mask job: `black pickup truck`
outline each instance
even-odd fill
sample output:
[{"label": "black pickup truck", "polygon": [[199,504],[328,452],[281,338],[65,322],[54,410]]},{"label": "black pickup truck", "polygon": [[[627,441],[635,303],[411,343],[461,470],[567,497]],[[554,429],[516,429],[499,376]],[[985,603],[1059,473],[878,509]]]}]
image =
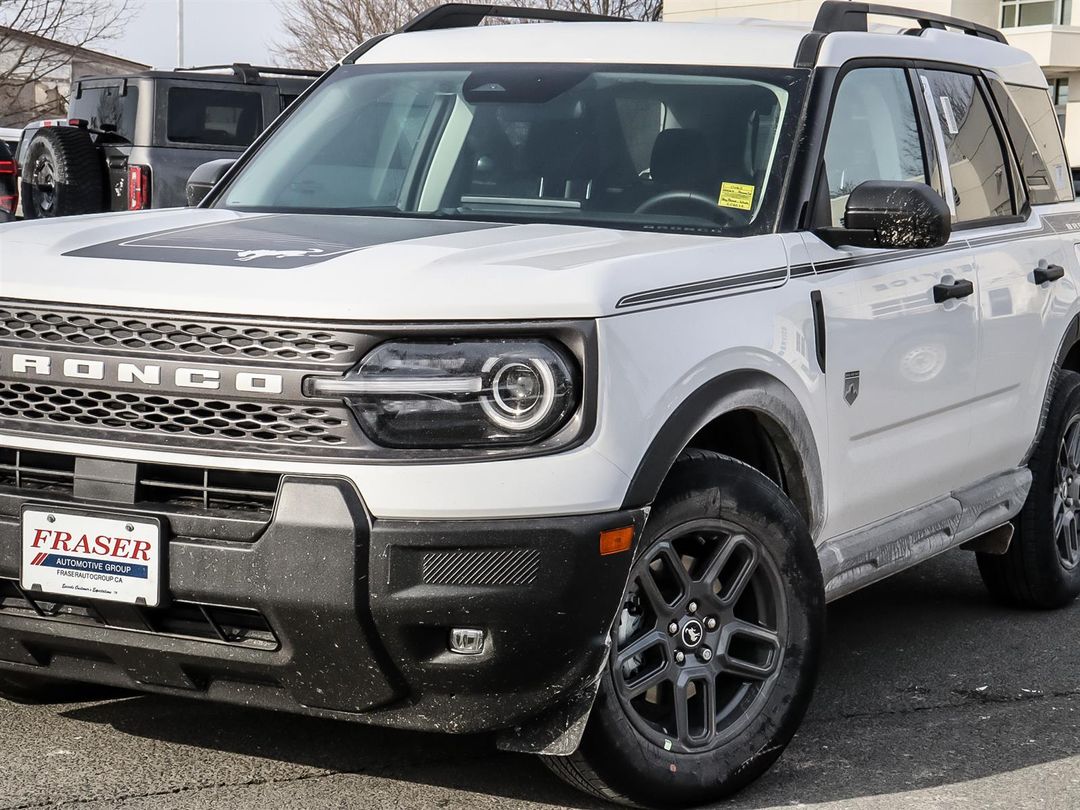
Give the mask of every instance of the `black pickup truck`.
[{"label": "black pickup truck", "polygon": [[24,130],[17,152],[24,216],[29,219],[115,211],[184,206],[187,178],[196,167],[213,159],[238,157],[266,127],[318,77],[319,72],[238,64],[164,71],[146,71],[119,77],[85,78],[74,85],[67,119],[34,122]]}]

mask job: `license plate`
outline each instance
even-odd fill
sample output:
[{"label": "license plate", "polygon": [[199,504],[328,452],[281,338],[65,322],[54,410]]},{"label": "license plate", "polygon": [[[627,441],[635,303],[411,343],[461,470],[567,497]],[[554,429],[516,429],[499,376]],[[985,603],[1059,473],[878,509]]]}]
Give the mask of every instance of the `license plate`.
[{"label": "license plate", "polygon": [[160,523],[152,520],[28,508],[22,512],[22,550],[21,585],[26,591],[157,607],[161,596],[160,578],[163,552]]}]

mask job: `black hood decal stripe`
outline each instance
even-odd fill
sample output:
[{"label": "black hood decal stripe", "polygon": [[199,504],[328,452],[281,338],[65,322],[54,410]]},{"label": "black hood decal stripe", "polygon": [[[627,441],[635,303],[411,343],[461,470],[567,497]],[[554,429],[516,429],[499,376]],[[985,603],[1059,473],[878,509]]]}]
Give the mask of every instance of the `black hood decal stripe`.
[{"label": "black hood decal stripe", "polygon": [[315,264],[342,255],[379,245],[507,226],[502,224],[417,218],[333,215],[272,214],[166,230],[82,248],[63,254],[71,257],[279,269],[295,269]]}]

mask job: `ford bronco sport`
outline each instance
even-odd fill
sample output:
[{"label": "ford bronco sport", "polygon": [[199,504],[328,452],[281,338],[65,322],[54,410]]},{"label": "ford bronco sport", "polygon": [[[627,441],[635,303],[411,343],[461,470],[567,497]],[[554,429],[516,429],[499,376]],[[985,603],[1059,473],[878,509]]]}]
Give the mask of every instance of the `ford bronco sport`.
[{"label": "ford bronco sport", "polygon": [[17,156],[22,172],[22,193],[26,218],[32,219],[115,211],[185,206],[185,185],[193,169],[214,158],[238,157],[270,122],[321,74],[314,71],[235,64],[163,71],[148,70],[129,75],[81,79],[74,84],[67,119],[32,122],[22,133]]},{"label": "ford bronco sport", "polygon": [[[58,678],[451,734],[493,730],[502,748],[538,753],[570,783],[605,799],[649,805],[691,805],[731,793],[763,773],[791,740],[810,699],[822,644],[825,604],[951,548],[971,549],[992,596],[1023,608],[1056,608],[1080,593],[1080,217],[1056,120],[1039,67],[994,31],[945,17],[856,2],[825,2],[814,25],[632,23],[494,6],[443,6],[362,47],[316,83],[223,175],[197,208],[7,225],[0,230],[0,667],[7,695],[30,697]],[[546,18],[548,25],[478,26],[486,16]]]}]

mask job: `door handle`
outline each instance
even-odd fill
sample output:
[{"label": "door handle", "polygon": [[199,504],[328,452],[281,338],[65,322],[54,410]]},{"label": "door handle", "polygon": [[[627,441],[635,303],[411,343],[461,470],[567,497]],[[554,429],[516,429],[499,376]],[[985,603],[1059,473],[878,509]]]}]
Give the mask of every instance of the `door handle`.
[{"label": "door handle", "polygon": [[1039,267],[1034,270],[1033,277],[1033,282],[1037,285],[1058,280],[1064,276],[1065,272],[1064,268],[1059,265],[1051,264],[1045,267]]},{"label": "door handle", "polygon": [[935,303],[943,303],[948,300],[959,299],[967,297],[973,294],[974,290],[974,285],[970,280],[958,279],[951,284],[938,284],[933,287],[934,299]]}]

